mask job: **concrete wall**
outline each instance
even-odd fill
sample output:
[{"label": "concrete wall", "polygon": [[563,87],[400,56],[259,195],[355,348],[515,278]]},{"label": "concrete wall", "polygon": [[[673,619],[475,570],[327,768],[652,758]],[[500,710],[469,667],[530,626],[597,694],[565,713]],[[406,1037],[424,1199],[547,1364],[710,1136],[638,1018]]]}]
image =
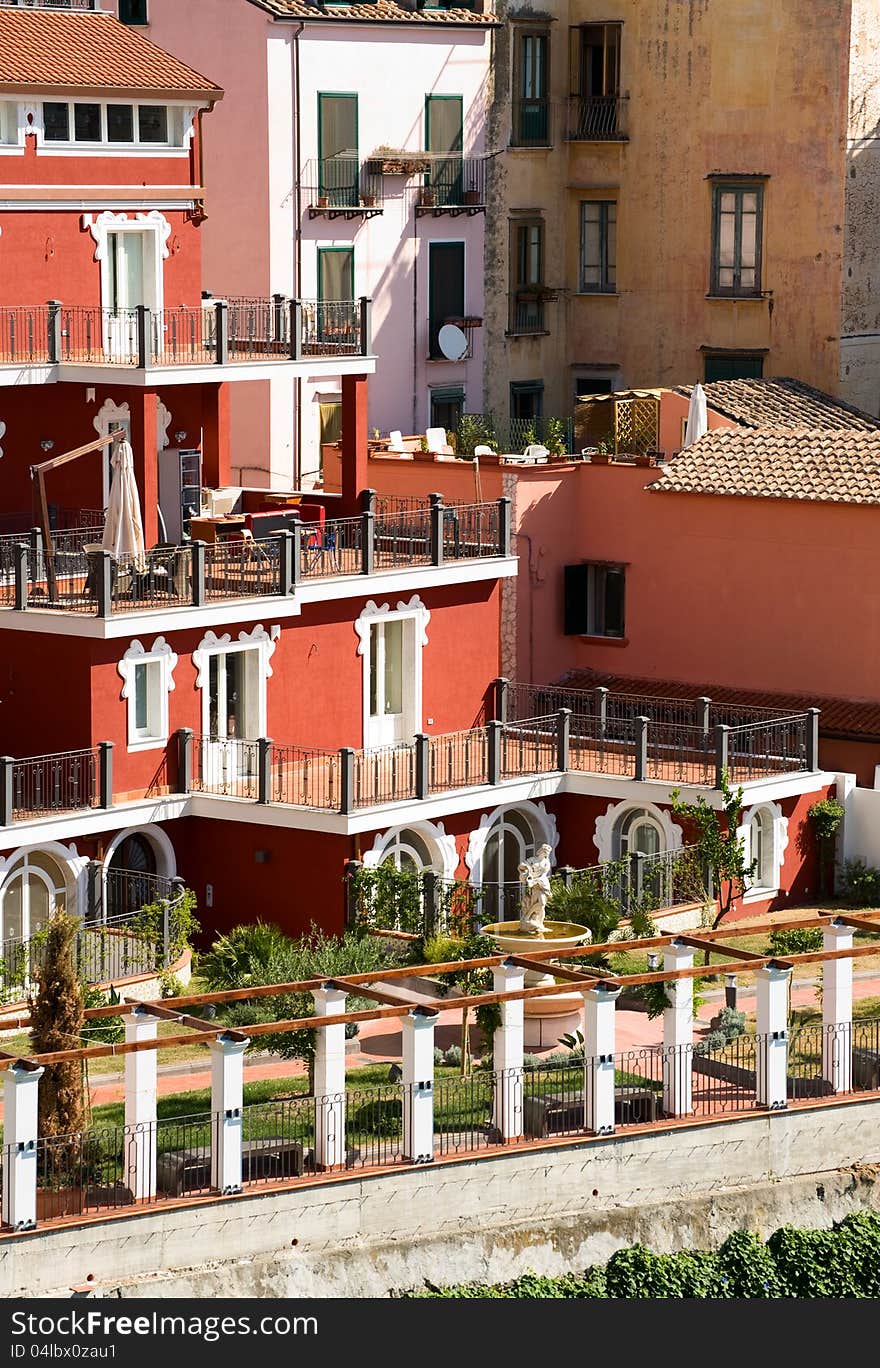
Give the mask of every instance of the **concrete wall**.
[{"label": "concrete wall", "polygon": [[843,832],[843,860],[862,859],[870,866],[880,866],[880,790],[858,787],[851,790],[845,798],[846,815]]},{"label": "concrete wall", "polygon": [[871,0],[852,0],[846,194],[841,331],[841,369],[840,392],[843,397],[874,414],[880,413],[880,299],[877,292],[880,279],[880,39],[877,27],[876,4]]},{"label": "concrete wall", "polygon": [[393,1290],[433,1283],[506,1279],[530,1269],[552,1275],[606,1260],[616,1248],[641,1240],[659,1252],[718,1245],[733,1228],[753,1229],[765,1236],[783,1222],[825,1228],[851,1210],[880,1207],[876,1166],[880,1159],[880,1099],[862,1101],[654,1132],[545,1147],[482,1159],[416,1167],[401,1173],[311,1184],[283,1193],[264,1192],[133,1217],[97,1221],[80,1229],[43,1230],[0,1240],[0,1295],[68,1295],[68,1286],[92,1272],[97,1282],[143,1296],[382,1296]]},{"label": "concrete wall", "polygon": [[[538,23],[549,16],[553,145],[550,150],[510,149],[501,158],[487,231],[487,345],[493,361],[487,380],[491,408],[507,413],[509,380],[544,380],[544,413],[569,414],[577,376],[598,366],[621,387],[687,382],[703,378],[702,348],[766,350],[765,375],[795,375],[833,393],[838,387],[850,0],[743,0],[735,5],[698,0],[620,0],[611,8],[602,0],[552,0],[538,8],[511,0],[505,12]],[[622,19],[621,78],[628,142],[570,142],[565,138],[569,75],[568,26]],[[713,175],[765,175],[762,298],[742,301],[709,299]],[[558,302],[546,305],[547,337],[506,338],[509,216],[540,205],[546,225],[546,284],[560,290]],[[617,292],[605,295],[579,292],[579,205],[599,197],[618,201]],[[510,32],[498,49],[493,145],[504,148],[510,137],[508,98],[513,40]]]}]

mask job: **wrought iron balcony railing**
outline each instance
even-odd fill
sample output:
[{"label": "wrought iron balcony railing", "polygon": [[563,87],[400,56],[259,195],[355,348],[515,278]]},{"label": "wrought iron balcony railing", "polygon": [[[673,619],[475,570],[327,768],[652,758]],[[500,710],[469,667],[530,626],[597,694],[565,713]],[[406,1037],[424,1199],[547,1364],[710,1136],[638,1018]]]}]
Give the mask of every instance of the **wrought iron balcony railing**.
[{"label": "wrought iron balcony railing", "polygon": [[462,214],[474,214],[485,211],[487,198],[487,173],[488,159],[484,157],[465,157],[460,154],[426,154],[430,159],[429,169],[423,175],[422,184],[416,187],[416,216],[427,214],[438,215],[445,213],[455,216]]},{"label": "wrought iron balcony railing", "polygon": [[628,97],[620,95],[594,96],[580,96],[570,96],[568,107],[568,124],[567,137],[569,141],[626,141],[628,137],[625,127],[625,117]]},{"label": "wrought iron balcony railing", "polygon": [[320,217],[335,218],[372,217],[382,212],[384,207],[384,180],[372,163],[355,157],[339,156],[334,158],[314,159],[307,163],[300,182],[310,218]]}]

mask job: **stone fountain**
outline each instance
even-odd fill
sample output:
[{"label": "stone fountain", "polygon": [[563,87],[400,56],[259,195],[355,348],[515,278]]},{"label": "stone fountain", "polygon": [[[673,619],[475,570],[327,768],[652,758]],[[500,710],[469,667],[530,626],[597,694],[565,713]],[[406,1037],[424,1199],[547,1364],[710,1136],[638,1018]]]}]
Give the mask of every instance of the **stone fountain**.
[{"label": "stone fountain", "polygon": [[[561,950],[579,945],[591,939],[589,930],[577,924],[546,920],[546,905],[551,896],[550,875],[551,846],[545,844],[539,847],[537,854],[518,866],[523,893],[519,920],[494,923],[482,927],[482,933],[491,938],[503,952],[514,954],[526,954],[537,949],[555,948]],[[542,999],[527,999],[524,1004],[524,1043],[527,1048],[546,1048],[557,1044],[561,1036],[582,1027],[583,1016],[583,996],[578,990]],[[550,985],[557,981],[550,972],[526,970],[525,986]]]}]

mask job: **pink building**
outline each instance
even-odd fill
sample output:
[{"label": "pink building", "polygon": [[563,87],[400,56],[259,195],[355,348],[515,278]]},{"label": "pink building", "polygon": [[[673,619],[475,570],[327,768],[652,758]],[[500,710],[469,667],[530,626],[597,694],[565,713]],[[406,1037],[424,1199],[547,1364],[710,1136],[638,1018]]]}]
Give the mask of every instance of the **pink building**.
[{"label": "pink building", "polygon": [[[459,412],[483,408],[483,231],[486,195],[485,120],[494,19],[477,8],[430,7],[384,0],[368,6],[320,5],[298,0],[206,0],[183,6],[176,0],[120,1],[119,16],[180,57],[214,73],[226,92],[206,139],[205,174],[213,189],[205,234],[203,286],[217,295],[223,287],[245,297],[277,293],[307,301],[328,337],[337,329],[336,301],[370,297],[376,354],[382,358],[370,396],[369,426],[384,432],[455,426]],[[234,482],[283,489],[312,486],[320,469],[320,441],[339,437],[341,398],[339,378],[313,374],[292,381],[284,376],[235,391],[231,410]],[[439,346],[439,328],[455,320],[469,342],[465,356],[447,360]]]}]

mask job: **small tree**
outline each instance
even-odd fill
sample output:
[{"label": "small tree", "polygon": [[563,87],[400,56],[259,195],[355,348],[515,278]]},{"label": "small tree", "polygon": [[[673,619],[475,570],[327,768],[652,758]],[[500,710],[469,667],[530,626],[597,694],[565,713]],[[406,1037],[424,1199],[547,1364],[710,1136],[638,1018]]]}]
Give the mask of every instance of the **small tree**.
[{"label": "small tree", "polygon": [[708,871],[708,900],[718,899],[718,911],[712,923],[714,930],[729,913],[736,899],[744,893],[755,868],[755,861],[747,863],[745,857],[745,840],[737,834],[743,795],[741,786],[734,792],[730,787],[726,769],[721,776],[722,809],[720,813],[707,804],[701,793],[694,804],[680,801],[680,789],[675,789],[669,794],[673,815],[684,820],[696,830],[696,856],[699,867]]},{"label": "small tree", "polygon": [[[435,937],[426,941],[424,947],[424,962],[438,964],[484,958],[498,954],[498,945],[488,937],[473,933],[462,939]],[[438,975],[440,981],[448,984],[462,996],[473,996],[492,991],[493,977],[491,968],[469,968],[451,971]],[[467,1076],[470,1071],[469,1027],[471,1008],[466,1005],[462,1008],[460,1041],[461,1057],[461,1076]],[[478,1021],[483,1031],[491,1036],[492,1019],[499,1016],[488,1004],[485,1010],[478,1007]]]},{"label": "small tree", "polygon": [[822,897],[829,897],[833,891],[833,878],[829,880],[829,872],[833,873],[836,836],[841,823],[845,815],[845,807],[834,799],[824,799],[813,804],[808,811],[808,817],[811,821],[817,842],[819,858],[820,886]]},{"label": "small tree", "polygon": [[[79,920],[60,909],[52,916],[45,933],[37,990],[29,999],[31,1022],[30,1038],[34,1053],[47,1053],[76,1048],[81,1042],[84,1020],[84,1009],[82,987],[77,973],[75,951]],[[69,1061],[46,1066],[39,1090],[38,1128],[40,1136],[64,1136],[83,1131],[85,1116],[85,1108],[82,1061]]]}]

